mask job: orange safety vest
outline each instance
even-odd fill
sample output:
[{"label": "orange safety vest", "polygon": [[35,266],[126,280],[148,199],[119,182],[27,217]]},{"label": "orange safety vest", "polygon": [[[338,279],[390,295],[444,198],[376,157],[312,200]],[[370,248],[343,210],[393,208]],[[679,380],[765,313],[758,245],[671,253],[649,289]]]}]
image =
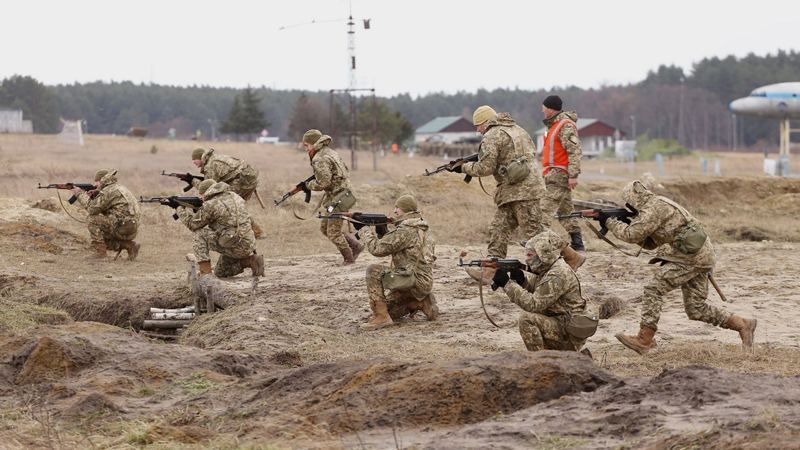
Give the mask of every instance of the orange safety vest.
[{"label": "orange safety vest", "polygon": [[565,118],[553,124],[548,131],[545,137],[543,144],[542,159],[543,175],[545,175],[552,169],[562,170],[568,172],[568,155],[560,139],[556,139],[558,136],[562,127],[566,124],[572,124],[577,129],[577,127],[572,120]]}]

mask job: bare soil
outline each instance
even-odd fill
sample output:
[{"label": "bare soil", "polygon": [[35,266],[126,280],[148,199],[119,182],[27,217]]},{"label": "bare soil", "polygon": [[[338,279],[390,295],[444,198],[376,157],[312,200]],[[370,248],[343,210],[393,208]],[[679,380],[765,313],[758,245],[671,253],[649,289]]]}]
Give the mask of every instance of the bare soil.
[{"label": "bare soil", "polygon": [[[43,136],[20,140],[1,135],[0,175],[0,443],[11,448],[798,448],[800,359],[798,252],[800,181],[748,176],[712,179],[677,173],[661,178],[656,189],[687,206],[709,229],[719,258],[715,275],[732,304],[723,304],[712,290],[709,302],[759,320],[754,354],[741,352],[737,333],[686,319],[679,290],[668,295],[658,334],[659,348],[643,358],[622,347],[612,335],[637,330],[641,286],[652,277],[647,254],[635,259],[621,255],[585,231],[588,261],[579,271],[585,297],[607,317],[589,343],[595,361],[573,353],[526,353],[515,325],[519,310],[502,295],[484,290],[488,313],[504,327],[495,329],[482,314],[476,285],[456,264],[462,250],[475,258],[483,254],[494,206],[475,182],[467,185],[451,174],[422,178],[422,169],[440,164],[440,160],[386,156],[374,173],[365,154],[354,179],[360,210],[387,213],[398,194],[415,192],[438,240],[434,287],[442,316],[433,323],[420,316],[365,334],[358,327],[369,315],[364,279],[366,264],[389,262],[364,253],[354,266],[339,267],[340,258],[318,230],[316,220],[297,221],[287,209],[249,207],[268,232],[257,248],[266,257],[267,269],[253,294],[249,275],[225,280],[227,309],[195,319],[175,344],[146,338],[138,331],[150,307],[178,307],[191,303],[184,255],[191,250],[191,234],[171,219],[169,209],[146,204],[139,238],[143,248],[137,261],[88,259],[86,227],[69,217],[51,191],[31,190],[39,182],[87,181],[97,167],[119,167],[122,181],[138,195],[177,194],[181,183],[158,175],[161,169],[187,170],[192,143],[92,137],[80,152],[61,148]],[[308,174],[306,155],[290,148],[221,143],[220,151],[245,157],[262,169],[262,197],[268,202]],[[620,188],[631,178],[627,167],[591,160],[575,197],[618,201]],[[723,167],[736,167],[745,176],[752,158],[727,155]],[[667,169],[688,168],[693,161],[672,161]],[[522,246],[512,246],[509,257],[522,258]],[[289,203],[307,213],[300,197]],[[82,212],[67,205],[70,214],[81,220]],[[8,157],[33,151],[36,158]]]}]

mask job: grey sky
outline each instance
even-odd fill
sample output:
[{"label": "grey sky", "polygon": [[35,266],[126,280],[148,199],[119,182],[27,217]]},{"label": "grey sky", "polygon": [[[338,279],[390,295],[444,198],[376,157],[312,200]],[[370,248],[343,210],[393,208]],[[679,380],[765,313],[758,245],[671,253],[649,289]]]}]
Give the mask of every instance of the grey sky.
[{"label": "grey sky", "polygon": [[[589,87],[638,81],[660,64],[677,64],[687,69],[702,57],[773,53],[779,49],[800,49],[800,1],[763,0],[758,2],[607,0],[578,0],[570,2],[515,1],[353,0],[354,18],[372,18],[372,29],[364,31],[359,21],[356,36],[359,85],[377,88],[380,96],[406,92],[417,94],[502,87],[533,89],[570,85]],[[346,26],[344,22],[309,25],[278,31],[279,26],[347,17],[348,0],[226,1],[29,0],[4,3],[0,29],[0,79],[15,74],[30,75],[48,84],[109,80],[181,85],[260,86],[314,90],[347,87]]]}]

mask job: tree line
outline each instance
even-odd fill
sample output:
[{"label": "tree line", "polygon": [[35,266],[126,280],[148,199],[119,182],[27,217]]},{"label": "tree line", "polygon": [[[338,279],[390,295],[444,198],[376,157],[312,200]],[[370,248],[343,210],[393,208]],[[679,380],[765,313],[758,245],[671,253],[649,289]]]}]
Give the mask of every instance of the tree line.
[{"label": "tree line", "polygon": [[622,130],[628,135],[646,135],[651,138],[676,140],[689,148],[729,148],[735,140],[741,145],[776,145],[777,125],[774,121],[740,116],[735,125],[727,104],[759,86],[784,81],[796,81],[800,70],[800,52],[780,51],[774,54],[706,58],[694,64],[688,73],[679,67],[663,65],[649,72],[642,82],[586,89],[571,86],[546,90],[495,89],[451,94],[437,93],[420,96],[405,94],[374,99],[368,96],[351,99],[345,94],[333,95],[326,91],[275,90],[264,87],[241,89],[205,86],[180,87],[126,82],[100,82],[45,86],[28,76],[13,76],[0,82],[0,108],[23,109],[26,119],[33,119],[35,132],[52,133],[60,129],[59,117],[84,120],[89,133],[123,134],[132,126],[149,128],[151,137],[163,137],[173,127],[181,137],[192,135],[198,130],[210,137],[211,128],[231,133],[256,133],[265,128],[283,140],[297,140],[308,127],[344,136],[355,126],[362,141],[372,141],[374,128],[379,130],[378,141],[382,143],[400,142],[411,137],[414,129],[437,116],[462,115],[469,117],[476,106],[487,103],[500,111],[509,111],[522,126],[531,131],[541,127],[540,101],[554,92],[564,99],[565,109],[576,110],[580,117],[598,118]]}]

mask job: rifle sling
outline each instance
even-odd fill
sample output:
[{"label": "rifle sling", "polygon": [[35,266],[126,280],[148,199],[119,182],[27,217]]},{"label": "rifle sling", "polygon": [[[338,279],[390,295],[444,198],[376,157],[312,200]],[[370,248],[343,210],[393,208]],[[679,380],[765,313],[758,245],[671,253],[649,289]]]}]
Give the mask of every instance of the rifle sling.
[{"label": "rifle sling", "polygon": [[303,217],[297,213],[296,206],[293,202],[292,206],[292,213],[294,217],[300,220],[307,220],[313,217],[315,212],[318,211],[322,204],[324,197],[325,196],[321,196],[318,203],[317,204],[312,210],[311,214],[307,217]]},{"label": "rifle sling", "polygon": [[63,204],[63,201],[60,195],[60,190],[56,190],[60,205],[66,214],[71,218],[76,221],[80,223],[85,224],[87,223],[87,221],[83,221],[75,217],[67,210]]},{"label": "rifle sling", "polygon": [[585,223],[596,236],[624,254],[628,256],[637,257],[642,253],[643,250],[641,246],[635,254],[625,250],[610,240],[599,231],[588,219],[584,218],[585,219]]},{"label": "rifle sling", "polygon": [[480,187],[487,196],[493,197],[493,195],[488,193],[482,182],[482,177],[478,177]]}]

